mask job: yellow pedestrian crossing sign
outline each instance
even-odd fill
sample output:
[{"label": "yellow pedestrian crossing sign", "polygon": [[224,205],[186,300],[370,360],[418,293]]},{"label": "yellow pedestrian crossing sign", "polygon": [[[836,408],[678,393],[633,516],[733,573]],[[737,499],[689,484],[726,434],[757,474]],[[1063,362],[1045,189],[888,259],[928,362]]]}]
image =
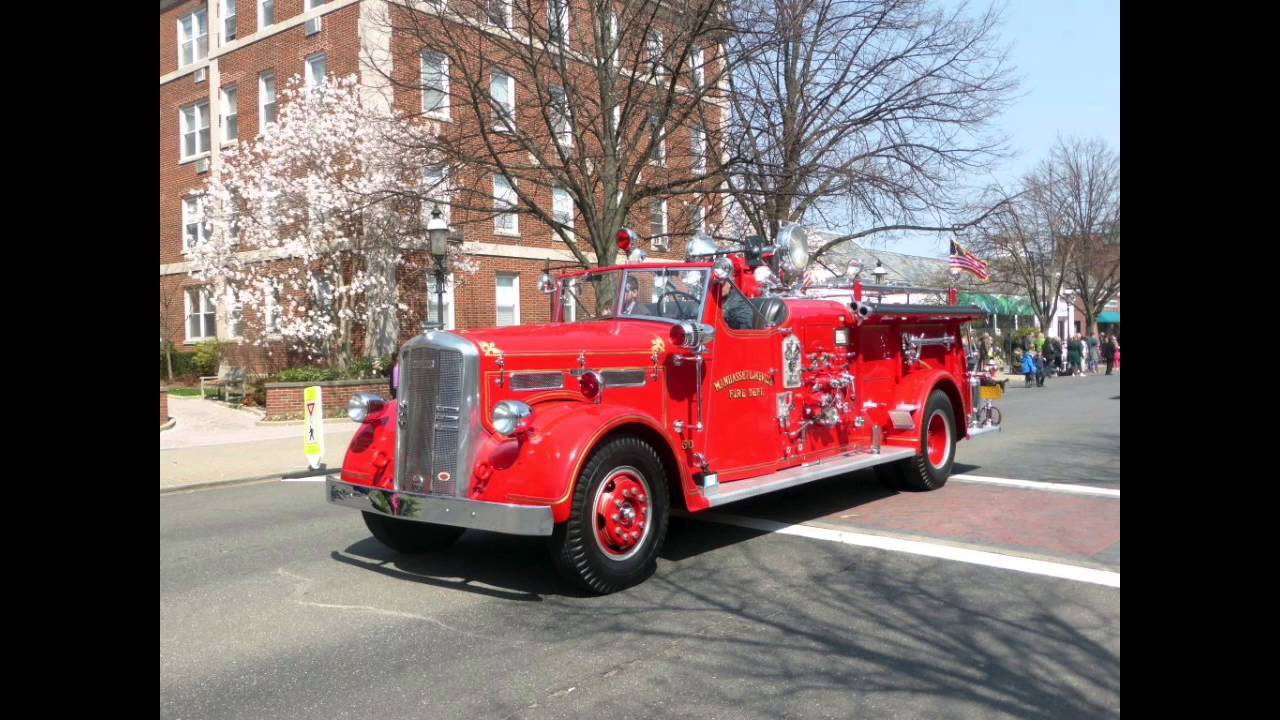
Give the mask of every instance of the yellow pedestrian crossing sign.
[{"label": "yellow pedestrian crossing sign", "polygon": [[304,453],[311,468],[318,468],[324,455],[323,412],[321,386],[309,386],[304,389]]}]

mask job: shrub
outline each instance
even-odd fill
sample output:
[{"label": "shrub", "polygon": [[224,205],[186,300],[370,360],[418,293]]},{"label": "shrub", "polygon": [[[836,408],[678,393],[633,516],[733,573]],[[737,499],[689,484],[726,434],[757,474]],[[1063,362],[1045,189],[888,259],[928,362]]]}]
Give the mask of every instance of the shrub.
[{"label": "shrub", "polygon": [[194,361],[198,374],[208,376],[217,374],[221,350],[220,343],[216,340],[208,340],[197,344],[194,354]]},{"label": "shrub", "polygon": [[[194,352],[180,352],[174,351],[171,355],[174,379],[192,379],[199,375],[196,365]],[[160,353],[160,380],[168,380],[165,354],[163,349]]]}]

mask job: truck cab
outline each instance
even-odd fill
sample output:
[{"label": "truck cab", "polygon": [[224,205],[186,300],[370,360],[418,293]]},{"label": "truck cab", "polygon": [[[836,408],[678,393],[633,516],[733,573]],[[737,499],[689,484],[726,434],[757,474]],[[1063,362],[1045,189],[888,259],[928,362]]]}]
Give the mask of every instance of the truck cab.
[{"label": "truck cab", "polygon": [[977,379],[966,371],[961,325],[985,314],[980,308],[949,305],[890,305],[865,301],[857,279],[815,286],[803,281],[804,231],[787,227],[777,248],[723,249],[702,241],[685,263],[636,262],[543,278],[553,321],[540,325],[425,333],[406,344],[399,354],[399,386],[395,401],[367,395],[352,398],[351,415],[362,423],[348,450],[341,473],[326,480],[329,502],[360,510],[374,537],[401,553],[444,549],[466,528],[548,537],[553,562],[567,579],[586,590],[605,594],[640,582],[653,570],[672,506],[695,512],[870,466],[893,485],[926,491],[942,487],[950,473],[956,441],[999,428],[976,414]]}]

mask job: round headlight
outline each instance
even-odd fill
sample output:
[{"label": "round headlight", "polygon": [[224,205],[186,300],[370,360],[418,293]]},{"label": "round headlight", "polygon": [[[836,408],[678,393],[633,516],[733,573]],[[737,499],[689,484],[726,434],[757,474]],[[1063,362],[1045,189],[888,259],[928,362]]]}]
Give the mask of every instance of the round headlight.
[{"label": "round headlight", "polygon": [[717,279],[724,280],[733,276],[734,267],[732,261],[727,257],[721,256],[714,262],[713,272]]},{"label": "round headlight", "polygon": [[532,408],[525,403],[513,400],[505,400],[496,405],[493,412],[492,423],[496,431],[505,436],[511,436],[532,414]]},{"label": "round headlight", "polygon": [[368,417],[370,413],[378,411],[383,407],[385,403],[384,399],[375,394],[362,392],[352,396],[348,404],[348,414],[351,419],[356,422],[364,422]]},{"label": "round headlight", "polygon": [[687,255],[689,258],[713,254],[721,250],[710,237],[704,231],[697,231],[687,245]]},{"label": "round headlight", "polygon": [[780,263],[783,271],[789,276],[788,280],[802,274],[809,264],[809,250],[807,240],[807,233],[801,225],[792,223],[782,226],[779,231],[776,245],[780,255]]}]

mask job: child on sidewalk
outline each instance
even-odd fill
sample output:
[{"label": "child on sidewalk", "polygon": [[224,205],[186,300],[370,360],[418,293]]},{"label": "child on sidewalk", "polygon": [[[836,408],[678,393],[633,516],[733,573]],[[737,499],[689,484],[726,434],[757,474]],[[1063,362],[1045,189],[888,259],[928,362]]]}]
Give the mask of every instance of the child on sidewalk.
[{"label": "child on sidewalk", "polygon": [[1042,354],[1038,354],[1035,359],[1036,371],[1036,387],[1044,387],[1046,365],[1045,360]]},{"label": "child on sidewalk", "polygon": [[1033,350],[1024,353],[1022,364],[1022,371],[1025,376],[1025,387],[1028,388],[1032,387],[1033,376],[1037,373],[1037,363],[1035,357],[1038,353]]}]

